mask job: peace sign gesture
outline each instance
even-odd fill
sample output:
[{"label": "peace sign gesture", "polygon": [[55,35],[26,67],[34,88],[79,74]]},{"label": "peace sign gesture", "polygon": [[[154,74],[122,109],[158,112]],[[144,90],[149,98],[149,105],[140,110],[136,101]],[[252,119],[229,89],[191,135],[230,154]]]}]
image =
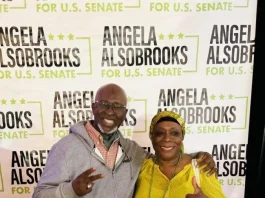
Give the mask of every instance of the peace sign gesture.
[{"label": "peace sign gesture", "polygon": [[73,189],[78,196],[82,196],[86,194],[91,192],[94,182],[95,181],[104,177],[104,175],[103,174],[91,175],[92,173],[96,171],[96,169],[94,168],[90,168],[81,174],[76,178],[73,180],[72,185]]}]

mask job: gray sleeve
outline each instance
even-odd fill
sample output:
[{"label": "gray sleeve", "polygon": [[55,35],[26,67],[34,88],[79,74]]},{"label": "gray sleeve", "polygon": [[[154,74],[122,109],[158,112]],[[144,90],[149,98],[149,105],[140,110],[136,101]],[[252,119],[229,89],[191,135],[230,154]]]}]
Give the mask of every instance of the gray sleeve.
[{"label": "gray sleeve", "polygon": [[76,195],[74,191],[72,186],[72,182],[69,177],[68,169],[67,164],[67,160],[65,156],[64,151],[60,149],[60,144],[55,144],[51,149],[48,156],[45,168],[36,187],[32,196],[32,198],[50,198],[54,197],[59,198],[76,198],[80,197]]}]

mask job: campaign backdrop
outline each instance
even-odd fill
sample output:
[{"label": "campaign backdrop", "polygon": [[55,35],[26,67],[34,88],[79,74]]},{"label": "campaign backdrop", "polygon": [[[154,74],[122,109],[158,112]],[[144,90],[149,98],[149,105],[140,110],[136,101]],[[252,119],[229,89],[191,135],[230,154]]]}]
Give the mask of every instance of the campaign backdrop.
[{"label": "campaign backdrop", "polygon": [[255,26],[257,1],[243,0],[68,0],[0,0],[0,158],[0,198],[27,198],[31,196],[45,166],[49,150],[53,144],[68,134],[71,125],[81,120],[93,118],[91,106],[98,88],[107,83],[117,83],[126,90],[128,98],[128,114],[120,129],[124,136],[138,142],[142,147],[153,152],[148,134],[150,122],[153,115],[162,110],[170,110],[180,113],[186,121],[186,135],[184,140],[185,152],[207,151],[212,154],[218,168],[218,177],[227,198],[243,198],[246,170],[246,151],[247,147],[253,64],[255,48]]}]

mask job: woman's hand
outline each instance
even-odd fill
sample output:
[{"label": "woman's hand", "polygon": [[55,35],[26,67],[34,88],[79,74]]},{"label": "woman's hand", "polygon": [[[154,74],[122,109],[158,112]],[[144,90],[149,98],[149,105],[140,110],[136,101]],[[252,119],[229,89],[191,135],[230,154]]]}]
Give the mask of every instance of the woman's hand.
[{"label": "woman's hand", "polygon": [[194,177],[193,176],[192,183],[192,184],[194,188],[194,193],[192,194],[188,194],[187,193],[186,198],[207,198],[206,195],[205,195],[197,184],[196,182],[196,178]]}]

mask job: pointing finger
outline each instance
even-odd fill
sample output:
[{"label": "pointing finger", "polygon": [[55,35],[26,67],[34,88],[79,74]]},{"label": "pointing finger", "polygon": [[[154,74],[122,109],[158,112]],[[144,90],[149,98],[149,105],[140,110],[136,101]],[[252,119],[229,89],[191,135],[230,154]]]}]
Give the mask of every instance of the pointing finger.
[{"label": "pointing finger", "polygon": [[192,179],[192,184],[194,188],[194,194],[196,194],[196,195],[200,193],[201,189],[200,191],[199,185],[198,187],[196,180],[196,179],[195,175]]}]

